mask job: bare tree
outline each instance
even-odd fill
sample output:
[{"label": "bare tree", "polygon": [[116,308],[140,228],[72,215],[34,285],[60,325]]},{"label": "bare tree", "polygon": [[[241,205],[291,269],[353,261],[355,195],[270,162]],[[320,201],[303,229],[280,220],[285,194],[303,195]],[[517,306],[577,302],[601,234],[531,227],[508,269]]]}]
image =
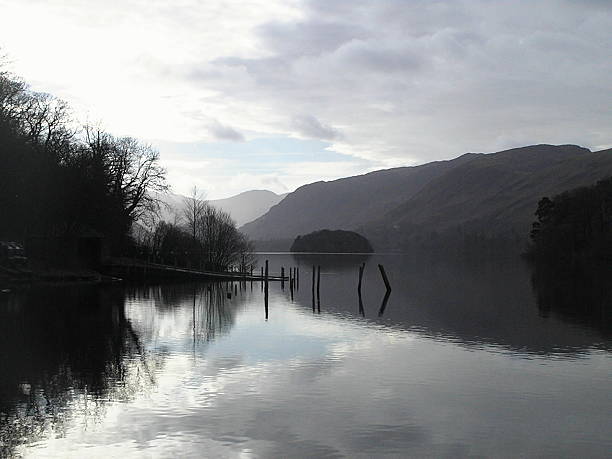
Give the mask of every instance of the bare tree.
[{"label": "bare tree", "polygon": [[189,196],[184,198],[183,216],[185,219],[186,225],[194,241],[198,239],[200,224],[199,226],[200,219],[207,205],[204,197],[204,193],[201,191],[194,185]]},{"label": "bare tree", "polygon": [[121,203],[130,224],[148,213],[159,211],[160,200],[154,192],[166,192],[168,188],[165,178],[166,171],[159,163],[159,152],[149,145],[140,143],[136,139],[129,137],[116,138],[99,130],[86,125],[85,129],[86,141],[94,155],[102,160],[106,169],[109,193]]}]

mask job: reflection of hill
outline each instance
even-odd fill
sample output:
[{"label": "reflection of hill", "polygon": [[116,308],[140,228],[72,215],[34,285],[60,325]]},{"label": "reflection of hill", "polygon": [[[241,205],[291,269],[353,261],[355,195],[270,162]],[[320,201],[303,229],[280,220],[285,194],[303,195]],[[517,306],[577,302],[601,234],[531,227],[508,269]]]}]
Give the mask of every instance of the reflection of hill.
[{"label": "reflection of hill", "polygon": [[[513,351],[545,355],[554,354],[577,355],[595,346],[610,346],[609,340],[602,339],[603,328],[609,329],[609,321],[605,324],[593,316],[589,320],[583,311],[572,315],[559,313],[546,317],[539,309],[532,291],[529,268],[518,259],[465,261],[455,261],[409,256],[372,256],[367,262],[363,283],[363,312],[368,320],[412,330],[435,338],[461,342],[468,346],[494,345]],[[361,313],[356,289],[359,261],[348,262],[346,257],[326,257],[301,255],[300,263],[307,266],[318,263],[322,266],[321,305],[322,311],[350,312],[356,316]],[[609,298],[603,286],[592,279],[593,283],[580,286],[572,284],[565,285],[572,293],[565,293],[566,302],[576,304],[590,295],[598,301]],[[388,274],[393,289],[382,315],[377,317],[384,297],[384,285],[376,267],[376,263],[383,263]],[[309,280],[296,297],[305,308],[311,308],[311,291]]]},{"label": "reflection of hill", "polygon": [[132,329],[124,314],[124,302],[121,290],[82,286],[38,287],[13,295],[0,297],[0,413],[0,435],[1,455],[9,455],[18,444],[34,440],[48,430],[60,431],[66,419],[74,414],[71,407],[85,400],[88,407],[86,415],[98,417],[104,409],[101,400],[128,398],[143,387],[154,383],[153,370],[142,351],[139,337]]}]

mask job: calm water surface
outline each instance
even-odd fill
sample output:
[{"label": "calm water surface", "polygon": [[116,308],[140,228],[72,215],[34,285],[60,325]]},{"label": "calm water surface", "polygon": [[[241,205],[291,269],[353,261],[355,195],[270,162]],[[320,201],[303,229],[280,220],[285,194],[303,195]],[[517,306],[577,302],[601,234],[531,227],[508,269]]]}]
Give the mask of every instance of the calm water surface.
[{"label": "calm water surface", "polygon": [[[609,310],[612,290],[592,276],[567,279],[531,271],[517,260],[473,263],[419,260],[401,256],[326,256],[260,255],[269,260],[272,273],[283,267],[300,266],[300,286],[292,297],[288,284],[270,283],[267,319],[262,288],[259,282],[230,285],[201,283],[195,284],[38,287],[0,295],[0,453],[4,456],[49,457],[514,457],[609,457],[612,447],[612,343]],[[321,266],[320,302],[311,294],[312,264]],[[384,263],[394,290],[387,299],[376,263]],[[357,271],[361,262],[366,262],[362,301],[357,294]]]}]

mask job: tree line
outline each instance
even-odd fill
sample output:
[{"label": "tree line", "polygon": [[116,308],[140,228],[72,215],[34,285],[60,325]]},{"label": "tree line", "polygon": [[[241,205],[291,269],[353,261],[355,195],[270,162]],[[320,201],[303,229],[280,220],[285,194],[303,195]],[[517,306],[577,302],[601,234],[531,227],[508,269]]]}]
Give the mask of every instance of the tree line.
[{"label": "tree line", "polygon": [[26,241],[32,237],[73,237],[86,232],[94,232],[104,237],[112,255],[132,255],[137,253],[186,259],[191,264],[223,269],[230,265],[247,264],[249,243],[238,231],[230,216],[193,197],[183,218],[171,223],[159,221],[160,195],[168,190],[165,170],[160,164],[159,152],[149,145],[131,137],[117,137],[93,125],[78,125],[66,103],[48,94],[33,91],[24,81],[5,70],[0,61],[0,240]]},{"label": "tree line", "polygon": [[229,214],[209,204],[194,186],[191,196],[184,198],[182,209],[174,209],[174,222],[154,220],[149,228],[140,227],[136,237],[141,254],[145,254],[149,259],[157,262],[174,264],[188,268],[218,271],[232,269],[247,272],[255,268],[255,259],[253,253],[253,244],[240,232]]},{"label": "tree line", "polygon": [[150,146],[130,137],[116,137],[93,126],[78,127],[66,103],[48,94],[31,91],[26,83],[3,70],[0,74],[0,201],[2,216],[0,222],[0,237],[24,241],[31,236],[61,236],[75,234],[86,229],[98,231],[106,236],[116,251],[124,248],[132,224],[145,213],[154,211],[158,203],[150,191],[167,191],[165,171],[159,164],[159,153]]},{"label": "tree line", "polygon": [[599,181],[593,186],[577,188],[557,195],[552,198],[544,197],[539,201],[535,214],[537,218],[532,225],[532,229],[530,234],[531,244],[528,250],[528,255],[537,260],[560,262],[565,264],[579,262],[583,260],[612,259],[612,177],[604,180]]}]

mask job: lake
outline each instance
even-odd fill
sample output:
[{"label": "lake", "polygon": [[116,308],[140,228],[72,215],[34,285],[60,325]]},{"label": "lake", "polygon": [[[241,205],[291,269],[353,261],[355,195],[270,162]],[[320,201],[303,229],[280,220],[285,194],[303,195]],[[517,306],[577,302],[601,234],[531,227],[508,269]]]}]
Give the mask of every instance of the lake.
[{"label": "lake", "polygon": [[[394,255],[317,255],[259,254],[259,260],[269,259],[271,273],[299,266],[299,288],[292,293],[288,283],[270,283],[267,310],[261,282],[35,286],[0,295],[0,452],[2,456],[48,457],[454,457],[609,457],[612,447],[612,335],[608,273],[565,278],[555,273],[535,273],[519,259],[456,261]],[[312,292],[312,265],[321,266],[320,296]],[[393,292],[385,299],[385,289],[377,265],[384,264]],[[366,262],[361,301],[357,293],[358,266]]]}]

